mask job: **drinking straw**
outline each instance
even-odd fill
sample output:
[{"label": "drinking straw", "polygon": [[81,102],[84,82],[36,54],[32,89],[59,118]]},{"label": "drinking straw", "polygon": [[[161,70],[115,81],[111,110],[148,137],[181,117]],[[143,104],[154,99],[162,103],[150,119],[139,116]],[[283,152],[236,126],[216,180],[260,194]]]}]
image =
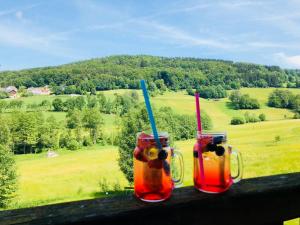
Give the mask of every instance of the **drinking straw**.
[{"label": "drinking straw", "polygon": [[148,114],[149,119],[151,126],[154,137],[155,140],[158,148],[160,151],[162,148],[162,146],[160,142],[156,126],[155,121],[152,110],[148,93],[145,82],[145,80],[141,80],[140,82],[143,93],[143,94],[145,101],[146,107]]},{"label": "drinking straw", "polygon": [[196,104],[196,108],[197,124],[198,130],[201,134],[202,132],[201,117],[200,110],[199,95],[200,94],[196,92],[195,95]]},{"label": "drinking straw", "polygon": [[[195,95],[196,109],[197,125],[198,131],[201,135],[202,134],[202,130],[201,117],[200,108],[199,97],[199,93],[196,92]],[[198,156],[200,168],[200,175],[201,179],[205,184],[204,177],[204,167],[203,162],[202,149],[198,150]]]}]

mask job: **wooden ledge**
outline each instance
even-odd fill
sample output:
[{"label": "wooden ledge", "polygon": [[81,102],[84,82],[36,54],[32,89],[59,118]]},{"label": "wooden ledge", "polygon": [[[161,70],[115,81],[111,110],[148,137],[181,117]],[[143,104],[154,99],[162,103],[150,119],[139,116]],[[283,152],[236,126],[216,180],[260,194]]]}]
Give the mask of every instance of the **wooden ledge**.
[{"label": "wooden ledge", "polygon": [[130,194],[109,198],[88,200],[58,204],[24,209],[20,209],[0,212],[0,225],[41,225],[84,224],[88,225],[97,224],[131,224],[141,224],[145,225],[150,224],[173,224],[171,225],[184,224],[191,225],[198,224],[202,225],[227,224],[233,225],[276,224],[281,224],[286,220],[300,217],[300,173],[294,173],[272,176],[255,178],[243,180],[239,183],[232,186],[230,190],[222,194],[207,194],[198,192],[192,187],[186,187],[174,190],[173,196],[169,200],[164,202],[147,204],[136,199]]}]

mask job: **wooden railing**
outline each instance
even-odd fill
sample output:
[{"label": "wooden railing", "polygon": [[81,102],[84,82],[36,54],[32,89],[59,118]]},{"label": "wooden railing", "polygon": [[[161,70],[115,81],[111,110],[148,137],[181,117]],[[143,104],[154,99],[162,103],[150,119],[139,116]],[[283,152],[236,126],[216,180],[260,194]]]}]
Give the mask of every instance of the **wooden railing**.
[{"label": "wooden railing", "polygon": [[160,203],[147,204],[136,199],[130,194],[110,198],[79,201],[38,207],[0,212],[0,224],[3,225],[42,225],[83,224],[87,225],[98,224],[131,224],[156,225],[160,224],[165,225],[170,224],[174,225],[181,224],[192,225],[196,224],[203,225],[258,225],[276,225],[283,224],[283,221],[295,218],[300,217],[300,173],[287,174],[249,179],[247,179],[233,185],[230,190],[225,193],[216,195],[201,193],[197,191],[192,187],[186,187],[175,190],[172,197],[167,201]]}]

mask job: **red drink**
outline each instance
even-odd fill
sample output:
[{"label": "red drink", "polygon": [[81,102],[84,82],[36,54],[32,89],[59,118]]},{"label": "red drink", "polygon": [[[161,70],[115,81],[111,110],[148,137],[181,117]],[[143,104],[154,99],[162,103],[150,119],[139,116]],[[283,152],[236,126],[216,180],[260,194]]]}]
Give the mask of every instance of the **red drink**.
[{"label": "red drink", "polygon": [[[226,146],[226,133],[216,133],[214,134],[198,134],[197,142],[194,146],[194,184],[197,189],[204,192],[213,193],[220,193],[226,191],[234,182],[238,182],[241,178],[242,174],[242,166],[241,155],[237,152],[231,150],[231,147]],[[239,164],[239,171],[236,177],[231,176],[230,164],[230,160],[231,154],[236,154]],[[202,163],[200,158],[199,158],[202,154]],[[201,167],[201,163],[203,164]]]},{"label": "red drink", "polygon": [[[137,137],[137,146],[134,151],[134,187],[135,195],[140,199],[144,201],[151,202],[156,202],[165,200],[169,198],[174,187],[174,182],[178,182],[172,179],[170,165],[171,159],[174,155],[174,151],[170,147],[168,141],[168,137],[167,133],[159,135],[159,138],[163,148],[162,150],[159,150],[156,145],[156,143],[153,136],[144,133],[140,133]],[[177,181],[182,183],[182,180]]]}]

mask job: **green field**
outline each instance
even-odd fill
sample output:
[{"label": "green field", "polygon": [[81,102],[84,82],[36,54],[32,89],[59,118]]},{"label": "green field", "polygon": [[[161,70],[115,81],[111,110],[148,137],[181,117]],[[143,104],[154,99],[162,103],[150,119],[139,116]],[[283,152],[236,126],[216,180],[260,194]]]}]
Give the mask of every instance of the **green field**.
[{"label": "green field", "polygon": [[[12,207],[22,207],[97,197],[101,196],[98,184],[101,178],[105,177],[112,183],[119,182],[123,187],[128,185],[123,175],[118,168],[117,160],[118,156],[117,147],[111,146],[93,146],[88,149],[84,149],[72,152],[64,150],[58,151],[59,156],[55,158],[46,158],[45,153],[34,155],[22,155],[16,156],[20,179],[20,186],[18,192],[18,201]],[[222,99],[218,101],[201,99],[201,106],[212,118],[215,131],[227,131],[229,138],[229,143],[242,152],[244,160],[244,178],[300,171],[300,144],[299,140],[300,134],[300,120],[284,119],[292,117],[293,113],[289,110],[270,108],[266,106],[267,96],[274,89],[247,89],[243,88],[242,92],[258,99],[262,105],[262,109],[250,111],[258,115],[261,111],[266,114],[268,121],[259,123],[234,126],[229,125],[230,119],[236,115],[243,115],[245,111],[238,111],[226,108],[227,99]],[[193,115],[195,110],[193,97],[188,95],[184,92],[168,92],[162,96],[158,96],[151,99],[155,107],[170,106],[178,113]],[[184,154],[185,168],[185,185],[192,185],[192,148],[195,140],[188,140],[174,143]],[[106,114],[105,119],[106,123],[105,132],[114,132],[114,117]],[[125,90],[104,91],[106,96],[111,96],[115,93],[125,92]],[[40,99],[35,96],[25,100],[29,102]],[[291,90],[300,94],[299,88]],[[280,136],[280,141],[275,141],[275,136]],[[54,98],[48,96],[42,98]]]}]

